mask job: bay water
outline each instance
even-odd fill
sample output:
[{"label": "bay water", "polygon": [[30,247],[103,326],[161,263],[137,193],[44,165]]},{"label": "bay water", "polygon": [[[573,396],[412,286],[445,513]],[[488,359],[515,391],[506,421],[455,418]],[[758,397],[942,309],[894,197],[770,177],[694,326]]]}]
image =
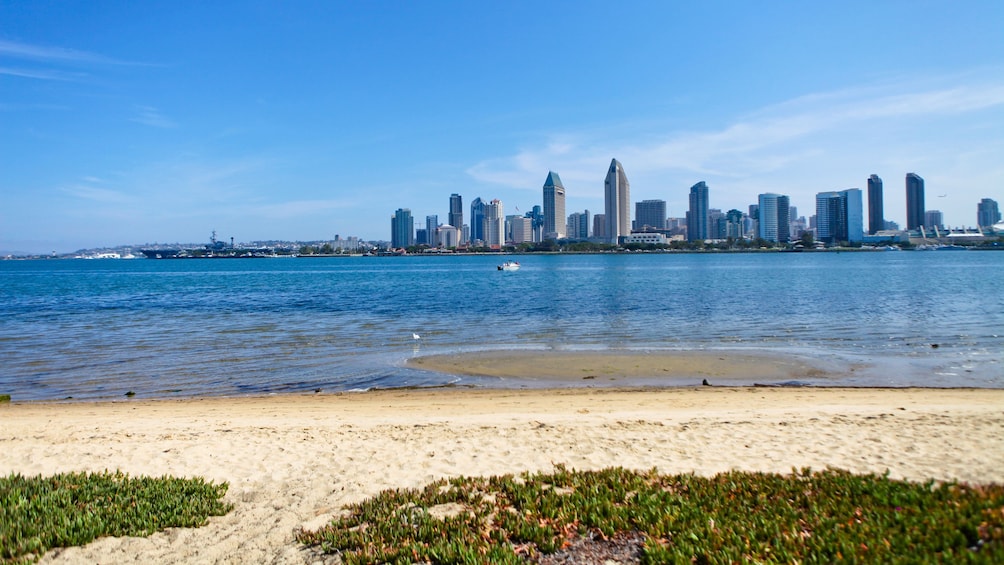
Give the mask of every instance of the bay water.
[{"label": "bay water", "polygon": [[[140,399],[437,386],[567,386],[571,383],[476,378],[422,371],[406,364],[414,356],[487,350],[650,351],[704,350],[768,353],[808,359],[828,370],[805,380],[806,384],[836,386],[1004,387],[1004,253],[989,251],[892,251],[884,252],[523,255],[519,272],[497,271],[500,255],[244,259],[0,261],[0,392],[19,400],[121,400],[128,391]],[[617,383],[673,386],[699,384],[689,377]]]}]

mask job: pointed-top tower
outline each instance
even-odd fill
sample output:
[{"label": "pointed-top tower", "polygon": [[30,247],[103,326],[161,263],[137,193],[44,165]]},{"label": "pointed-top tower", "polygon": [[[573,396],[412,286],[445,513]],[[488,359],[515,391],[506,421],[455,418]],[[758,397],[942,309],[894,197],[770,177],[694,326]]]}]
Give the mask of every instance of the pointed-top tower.
[{"label": "pointed-top tower", "polygon": [[550,170],[543,186],[543,214],[544,218],[543,233],[544,239],[558,239],[566,237],[565,220],[565,190],[558,174]]},{"label": "pointed-top tower", "polygon": [[617,244],[620,236],[630,235],[631,224],[630,217],[630,191],[629,184],[622,166],[616,159],[612,159],[605,181],[605,212],[606,238],[609,243]]}]

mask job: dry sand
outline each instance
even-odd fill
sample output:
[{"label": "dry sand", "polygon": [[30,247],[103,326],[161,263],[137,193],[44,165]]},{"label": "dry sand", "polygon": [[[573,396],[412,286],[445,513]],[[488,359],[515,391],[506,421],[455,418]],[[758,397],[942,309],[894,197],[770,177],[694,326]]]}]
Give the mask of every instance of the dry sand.
[{"label": "dry sand", "polygon": [[698,387],[681,389],[447,390],[409,390],[353,394],[95,403],[0,405],[0,473],[42,474],[119,469],[133,475],[201,476],[230,484],[227,500],[236,506],[232,512],[198,529],[175,529],[146,538],[104,538],[82,548],[57,549],[46,554],[44,563],[303,563],[313,558],[292,540],[296,528],[320,526],[344,505],[394,487],[417,487],[440,477],[550,470],[555,462],[583,470],[618,465],[630,468],[711,474],[732,469],[787,472],[794,467],[835,467],[857,472],[888,472],[895,478],[1004,482],[1004,390],[927,390],[730,388]]}]

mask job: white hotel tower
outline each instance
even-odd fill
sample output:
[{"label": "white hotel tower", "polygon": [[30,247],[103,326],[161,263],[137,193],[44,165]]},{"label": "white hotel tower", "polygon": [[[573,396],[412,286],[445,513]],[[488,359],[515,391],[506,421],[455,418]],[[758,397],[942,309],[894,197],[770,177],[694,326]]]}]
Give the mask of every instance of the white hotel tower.
[{"label": "white hotel tower", "polygon": [[630,193],[629,184],[622,166],[616,159],[612,159],[605,181],[605,208],[606,238],[609,243],[617,244],[620,236],[630,235],[631,226],[630,209]]}]

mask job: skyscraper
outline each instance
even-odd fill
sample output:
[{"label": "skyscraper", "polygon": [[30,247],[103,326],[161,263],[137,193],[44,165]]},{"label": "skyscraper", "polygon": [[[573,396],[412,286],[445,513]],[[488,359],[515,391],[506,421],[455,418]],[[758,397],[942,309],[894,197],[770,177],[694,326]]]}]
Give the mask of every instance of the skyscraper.
[{"label": "skyscraper", "polygon": [[924,226],[929,230],[933,230],[934,228],[943,229],[943,213],[938,210],[926,210],[924,217]]},{"label": "skyscraper", "polygon": [[867,181],[869,233],[873,235],[878,231],[883,230],[885,222],[884,218],[883,199],[883,185],[882,180],[877,174],[871,174]]},{"label": "skyscraper", "polygon": [[414,221],[410,209],[402,209],[397,210],[392,217],[392,230],[391,245],[395,248],[402,248],[409,247],[415,244]]},{"label": "skyscraper", "polygon": [[666,222],[666,202],[663,200],[644,200],[635,204],[635,231],[643,231],[647,228],[659,230],[664,230]]},{"label": "skyscraper", "polygon": [[998,203],[992,199],[988,198],[984,198],[978,203],[977,220],[978,227],[989,227],[1001,221],[1002,216],[999,210]]},{"label": "skyscraper", "polygon": [[565,237],[565,190],[557,173],[549,172],[543,187],[543,205],[544,223],[543,230],[545,239],[559,239]]},{"label": "skyscraper", "polygon": [[790,241],[790,225],[789,196],[771,193],[759,194],[758,201],[759,219],[758,237],[767,241],[783,243]]},{"label": "skyscraper", "polygon": [[499,248],[505,244],[505,220],[502,201],[494,198],[490,203],[484,206],[484,217],[483,224],[484,242],[486,246],[493,248]]},{"label": "skyscraper", "polygon": [[437,232],[439,224],[438,219],[438,215],[426,215],[426,241],[418,243],[424,243],[431,246],[435,246],[437,243]]},{"label": "skyscraper", "polygon": [[906,206],[907,230],[914,230],[919,228],[923,225],[925,212],[924,191],[924,180],[918,175],[914,173],[908,173],[906,176]]},{"label": "skyscraper", "polygon": [[586,210],[582,213],[577,212],[569,215],[567,223],[567,235],[569,238],[582,239],[588,239],[589,235],[590,213]]},{"label": "skyscraper", "polygon": [[455,193],[450,196],[449,205],[448,224],[454,226],[459,230],[463,230],[463,207],[461,195]]},{"label": "skyscraper", "polygon": [[620,236],[630,235],[630,187],[622,166],[616,159],[612,159],[605,181],[605,210],[606,240],[610,243],[617,244]]},{"label": "skyscraper", "polygon": [[470,242],[485,242],[484,225],[484,211],[485,205],[481,198],[477,197],[472,201],[471,206],[470,233]]},{"label": "skyscraper", "polygon": [[691,187],[689,198],[689,210],[687,213],[687,235],[688,241],[702,241],[708,239],[708,210],[709,206],[708,193],[708,188],[705,181],[700,181]]},{"label": "skyscraper", "polygon": [[857,243],[863,241],[863,226],[862,197],[860,189],[849,189],[842,191],[817,193],[816,198],[816,227],[818,240],[833,244],[841,242]]},{"label": "skyscraper", "polygon": [[606,240],[605,234],[606,232],[606,227],[605,214],[595,214],[593,217],[593,227],[592,231],[594,239],[598,239],[602,238]]}]

